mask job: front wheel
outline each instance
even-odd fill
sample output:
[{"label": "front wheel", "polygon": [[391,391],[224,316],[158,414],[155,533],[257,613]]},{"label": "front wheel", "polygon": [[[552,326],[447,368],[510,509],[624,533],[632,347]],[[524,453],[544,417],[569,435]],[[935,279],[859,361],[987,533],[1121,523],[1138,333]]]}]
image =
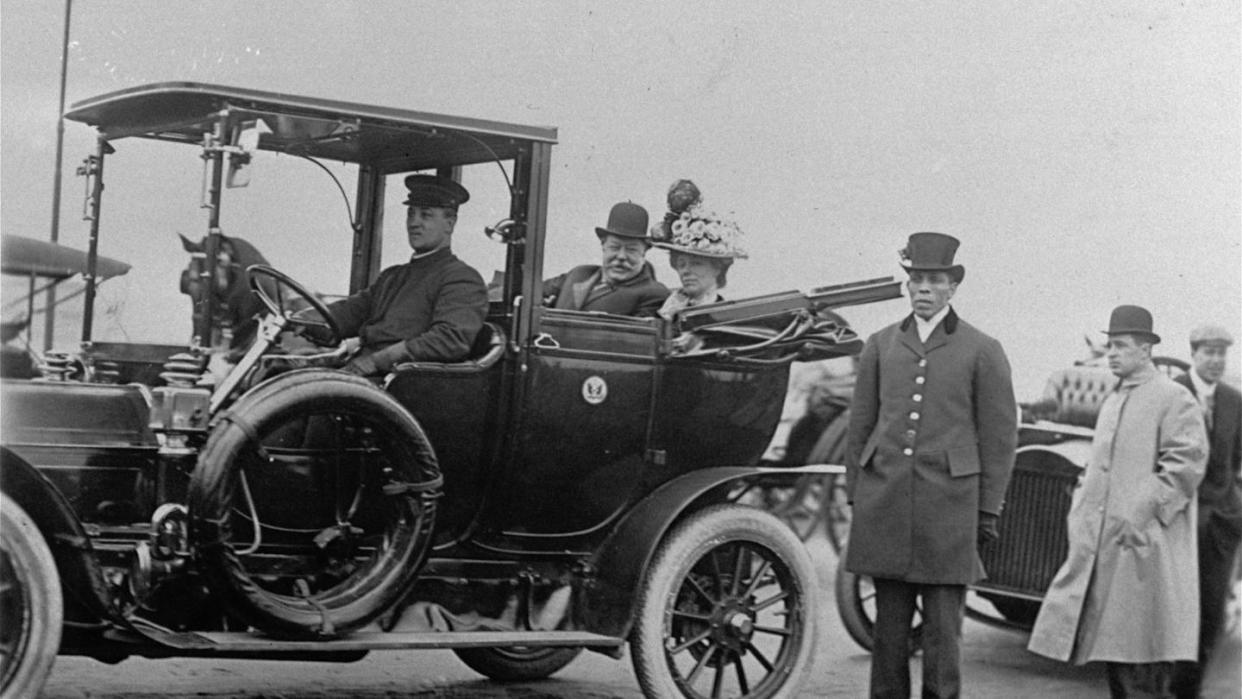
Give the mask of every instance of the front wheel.
[{"label": "front wheel", "polygon": [[453,651],[467,666],[492,680],[502,682],[533,681],[547,678],[565,667],[581,653],[582,648],[530,647],[513,646],[488,648],[457,648]]},{"label": "front wheel", "polygon": [[704,509],[676,525],[659,547],[638,592],[637,617],[630,639],[635,672],[646,697],[771,697],[796,695],[810,664],[818,617],[815,569],[804,546],[787,526],[769,512],[727,503]]},{"label": "front wheel", "polygon": [[38,696],[57,654],[62,631],[63,609],[60,580],[54,559],[40,531],[24,510],[8,496],[0,496],[0,619],[4,620],[0,627],[0,698]]}]

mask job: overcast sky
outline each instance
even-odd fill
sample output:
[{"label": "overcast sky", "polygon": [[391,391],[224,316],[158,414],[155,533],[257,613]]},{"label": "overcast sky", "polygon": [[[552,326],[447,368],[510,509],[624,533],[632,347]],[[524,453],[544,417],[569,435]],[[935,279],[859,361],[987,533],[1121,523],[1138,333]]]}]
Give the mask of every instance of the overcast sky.
[{"label": "overcast sky", "polygon": [[[1236,0],[1176,3],[1117,0],[1030,3],[988,2],[575,3],[565,2],[213,2],[76,0],[68,74],[68,102],[155,81],[186,80],[558,127],[549,210],[549,273],[599,256],[593,232],[617,200],[631,199],[662,215],[666,186],[681,176],[697,181],[712,208],[732,215],[746,232],[750,256],[730,272],[729,298],[900,273],[897,252],[910,232],[935,229],[961,238],[966,277],[954,302],[962,316],[1002,341],[1014,366],[1019,398],[1034,398],[1047,374],[1083,355],[1083,336],[1104,328],[1113,305],[1136,302],[1153,310],[1164,353],[1188,359],[1185,339],[1192,326],[1210,320],[1242,335],[1242,255],[1239,6]],[[48,237],[63,2],[6,0],[0,19],[0,174],[3,232]],[[192,210],[200,228],[175,230],[134,218],[110,219],[105,198],[102,251],[136,265],[129,277],[111,282],[110,307],[127,311],[103,322],[105,332],[138,340],[186,342],[189,334],[188,298],[177,294],[177,275],[186,260],[174,233],[202,236],[206,217]],[[279,267],[322,288],[347,277],[345,261],[308,242],[298,229],[245,234]],[[88,128],[67,125],[61,242],[85,247],[87,229],[80,219],[82,182],[72,170],[93,146]],[[846,312],[865,335],[909,311],[904,299]],[[458,229],[456,246],[488,277],[491,271],[467,254],[482,234]],[[154,182],[149,197],[153,217],[169,198]],[[663,252],[651,254],[663,281],[675,283]],[[185,152],[187,182],[197,181],[200,165]]]}]

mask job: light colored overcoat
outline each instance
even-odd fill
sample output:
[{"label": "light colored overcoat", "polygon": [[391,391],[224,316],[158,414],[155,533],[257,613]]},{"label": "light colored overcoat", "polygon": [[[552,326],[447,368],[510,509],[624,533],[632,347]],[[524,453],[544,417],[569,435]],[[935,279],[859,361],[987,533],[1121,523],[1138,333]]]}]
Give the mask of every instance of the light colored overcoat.
[{"label": "light colored overcoat", "polygon": [[1029,649],[1035,653],[1079,664],[1092,661],[1139,663],[1196,659],[1198,648],[1198,580],[1195,491],[1204,473],[1207,455],[1204,419],[1193,395],[1151,366],[1140,374],[1120,382],[1102,405],[1094,433],[1091,457],[1067,515],[1069,546],[1067,559],[1053,579],[1030,637]]},{"label": "light colored overcoat", "polygon": [[861,354],[851,413],[846,459],[848,493],[853,509],[846,568],[858,574],[930,584],[970,584],[984,574],[977,553],[978,511],[999,513],[1015,459],[1017,410],[1008,363],[1000,343],[960,319],[952,309],[923,343],[911,316],[872,335]]}]

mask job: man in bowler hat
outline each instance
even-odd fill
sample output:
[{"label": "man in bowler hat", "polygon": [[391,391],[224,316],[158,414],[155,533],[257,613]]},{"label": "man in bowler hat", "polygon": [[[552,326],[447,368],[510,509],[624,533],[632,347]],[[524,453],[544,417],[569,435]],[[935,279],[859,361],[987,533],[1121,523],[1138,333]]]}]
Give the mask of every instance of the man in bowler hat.
[{"label": "man in bowler hat", "polygon": [[1111,371],[1120,380],[1100,406],[1087,467],[1073,496],[1067,519],[1069,552],[1045,596],[1027,647],[1035,653],[1076,664],[1104,661],[1111,697],[1170,697],[1175,662],[1196,659],[1199,645],[1199,607],[1196,535],[1196,491],[1207,463],[1203,411],[1190,393],[1154,366],[1151,348],[1160,341],[1147,309],[1125,304],[1114,309],[1110,317],[1106,357]]},{"label": "man in bowler hat", "polygon": [[648,317],[654,317],[670,293],[669,289],[655,279],[653,266],[644,258],[652,243],[647,229],[648,213],[644,208],[631,202],[622,202],[612,206],[606,227],[594,229],[601,244],[602,264],[577,266],[566,273],[545,281],[543,288],[545,303],[556,308]]},{"label": "man in bowler hat", "polygon": [[1227,349],[1234,343],[1231,334],[1223,327],[1206,325],[1193,329],[1189,338],[1193,367],[1186,373],[1178,376],[1173,380],[1189,390],[1203,409],[1208,437],[1208,458],[1204,477],[1198,488],[1198,532],[1200,615],[1198,663],[1179,663],[1173,692],[1180,699],[1193,699],[1199,695],[1203,669],[1207,664],[1221,634],[1230,582],[1242,535],[1242,492],[1238,486],[1242,474],[1242,393],[1220,380],[1225,370]]},{"label": "man in bowler hat", "polygon": [[485,320],[488,303],[486,286],[478,272],[451,254],[451,241],[459,206],[469,200],[469,192],[458,183],[446,177],[416,174],[404,178],[408,190],[406,227],[408,241],[413,253],[408,262],[385,269],[371,286],[328,307],[345,337],[358,336],[362,349],[343,369],[359,375],[384,374],[403,361],[454,362],[464,360]]},{"label": "man in bowler hat", "polygon": [[997,522],[1014,461],[1017,437],[1017,411],[1009,364],[1000,343],[959,318],[949,303],[964,276],[964,267],[953,260],[960,241],[946,234],[913,233],[902,253],[912,314],[869,337],[860,357],[847,444],[847,494],[854,511],[845,564],[850,572],[873,577],[877,603],[869,696],[909,698],[910,624],[921,597],[924,653],[922,697],[957,697],[961,694],[960,641],[966,586],[985,576],[976,549],[999,538]]}]

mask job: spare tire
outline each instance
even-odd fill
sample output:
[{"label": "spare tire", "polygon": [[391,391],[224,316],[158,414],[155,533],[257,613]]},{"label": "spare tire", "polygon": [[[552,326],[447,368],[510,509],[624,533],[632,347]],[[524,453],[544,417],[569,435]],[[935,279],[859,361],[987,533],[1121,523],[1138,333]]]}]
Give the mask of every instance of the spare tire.
[{"label": "spare tire", "polygon": [[443,486],[435,453],[420,425],[397,401],[366,380],[331,370],[307,369],[276,376],[250,390],[216,420],[189,482],[190,535],[201,575],[230,612],[244,622],[271,635],[292,639],[323,639],[341,635],[370,623],[409,593],[432,540],[437,499]]}]

